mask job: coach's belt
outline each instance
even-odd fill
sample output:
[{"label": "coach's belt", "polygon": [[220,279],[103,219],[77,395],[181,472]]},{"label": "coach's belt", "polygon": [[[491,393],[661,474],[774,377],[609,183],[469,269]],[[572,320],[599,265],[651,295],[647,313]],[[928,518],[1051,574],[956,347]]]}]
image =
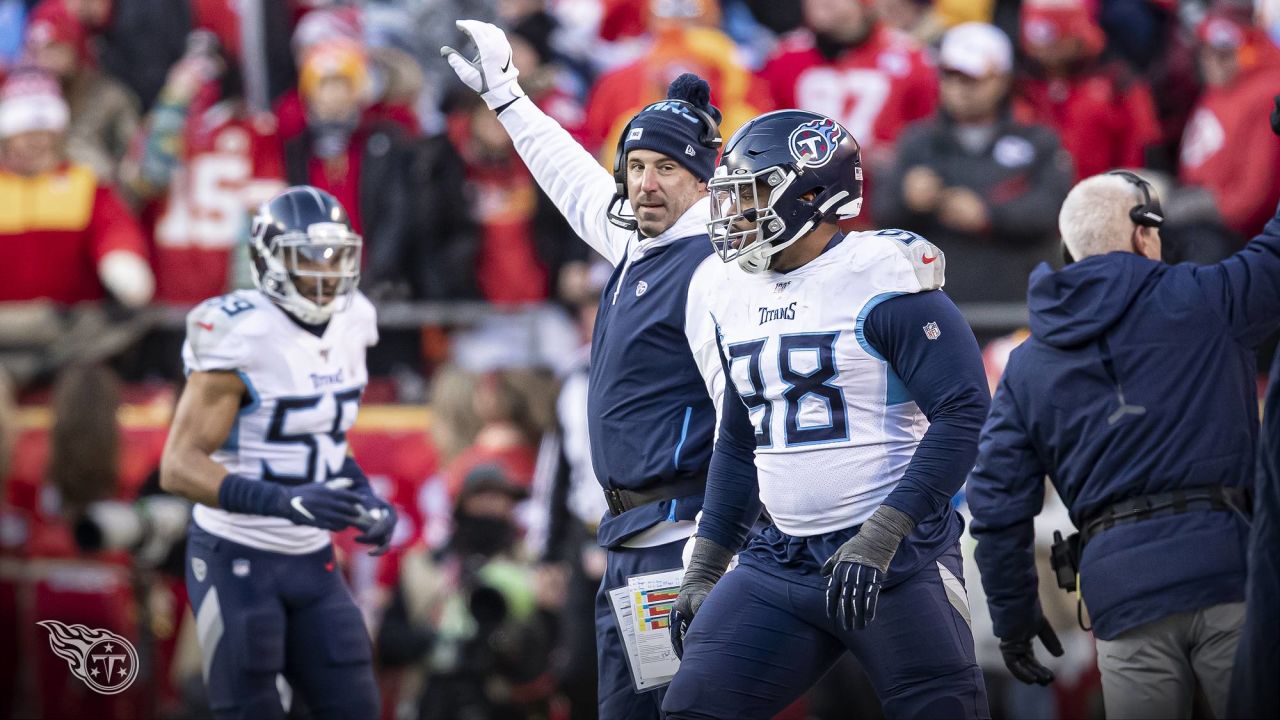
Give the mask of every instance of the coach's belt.
[{"label": "coach's belt", "polygon": [[698,478],[671,484],[667,484],[647,490],[633,490],[614,488],[605,488],[604,493],[611,514],[616,517],[629,510],[655,502],[699,494],[705,492],[705,478]]}]

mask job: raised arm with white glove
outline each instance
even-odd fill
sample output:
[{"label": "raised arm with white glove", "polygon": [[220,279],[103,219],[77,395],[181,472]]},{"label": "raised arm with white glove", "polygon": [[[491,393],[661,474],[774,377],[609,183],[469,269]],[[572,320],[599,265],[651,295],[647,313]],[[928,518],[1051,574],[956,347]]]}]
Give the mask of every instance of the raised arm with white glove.
[{"label": "raised arm with white glove", "polygon": [[473,20],[461,20],[456,23],[459,30],[468,36],[477,47],[477,55],[471,59],[464,58],[460,52],[448,46],[441,47],[441,53],[462,81],[481,96],[491,110],[499,111],[525,95],[517,80],[520,71],[514,66],[512,48],[503,31],[491,24]]},{"label": "raised arm with white glove", "polygon": [[614,178],[553,119],[548,116],[527,99],[517,80],[519,72],[513,63],[511,46],[503,31],[494,25],[474,20],[460,20],[455,24],[476,45],[476,55],[471,59],[449,46],[441,47],[442,55],[465,84],[480,94],[488,106],[498,112],[498,118],[511,137],[515,148],[539,185],[569,222],[576,234],[615,266],[625,257],[627,243],[634,234],[611,225],[607,213],[615,191]]}]

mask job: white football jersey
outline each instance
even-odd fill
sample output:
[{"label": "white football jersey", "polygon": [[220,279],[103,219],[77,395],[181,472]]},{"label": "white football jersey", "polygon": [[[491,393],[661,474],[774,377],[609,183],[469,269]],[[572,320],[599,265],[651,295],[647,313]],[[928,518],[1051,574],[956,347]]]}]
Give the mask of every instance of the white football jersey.
[{"label": "white football jersey", "polygon": [[911,232],[887,230],[851,234],[808,264],[787,273],[767,272],[748,274],[729,262],[710,302],[731,379],[747,408],[756,432],[756,459],[761,500],[779,529],[792,536],[813,536],[863,523],[899,482],[929,424],[889,365],[863,338],[863,323],[874,306],[895,295],[938,289],[943,283],[944,259],[939,249]]},{"label": "white football jersey", "polygon": [[[338,473],[347,453],[346,433],[354,423],[367,379],[366,349],[378,342],[375,308],[358,292],[346,310],[333,314],[321,338],[301,327],[258,290],[241,290],[203,302],[188,314],[183,356],[187,372],[226,371],[238,373],[248,390],[248,399],[240,411],[225,444],[210,457],[230,472],[261,481],[286,483],[323,482]],[[331,542],[327,530],[295,524],[284,518],[233,513],[199,504],[192,515],[202,529],[232,541],[263,550],[292,554],[312,553]]]}]

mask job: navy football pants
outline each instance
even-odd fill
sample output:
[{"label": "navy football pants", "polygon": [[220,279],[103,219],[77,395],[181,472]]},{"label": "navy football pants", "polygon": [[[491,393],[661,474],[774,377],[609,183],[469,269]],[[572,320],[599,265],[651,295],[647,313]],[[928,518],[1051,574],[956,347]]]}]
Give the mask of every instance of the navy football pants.
[{"label": "navy football pants", "polygon": [[331,546],[306,555],[289,555],[253,549],[210,534],[191,523],[188,540],[186,582],[196,620],[210,705],[216,719],[275,720],[285,716],[276,677],[282,674],[315,718],[365,720],[379,716],[379,699],[371,665],[372,646],[361,615],[334,564]]},{"label": "navy football pants", "polygon": [[636,549],[621,547],[608,550],[606,571],[597,594],[595,610],[598,665],[598,698],[599,716],[601,720],[658,720],[665,687],[639,693],[635,689],[622,638],[610,605],[607,590],[625,586],[630,575],[670,570],[682,567],[682,554],[686,541],[680,541],[649,548]]},{"label": "navy football pants", "polygon": [[[846,649],[853,652],[868,675],[887,718],[987,718],[989,714],[982,674],[975,660],[972,633],[957,603],[967,611],[966,600],[954,597],[963,575],[958,545],[905,580],[881,592],[874,620],[866,629],[845,631],[826,616],[825,591],[812,584],[791,581],[766,570],[767,565],[743,564],[726,574],[703,604],[687,634],[681,667],[665,695],[664,717],[676,720],[715,718],[742,720],[773,717],[811,687]],[[939,563],[948,570],[951,598]]]}]

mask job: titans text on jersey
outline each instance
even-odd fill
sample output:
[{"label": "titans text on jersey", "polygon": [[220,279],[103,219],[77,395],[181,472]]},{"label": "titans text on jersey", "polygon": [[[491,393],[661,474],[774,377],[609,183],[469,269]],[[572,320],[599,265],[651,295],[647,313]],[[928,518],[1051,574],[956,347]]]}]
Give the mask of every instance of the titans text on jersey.
[{"label": "titans text on jersey", "polygon": [[944,264],[936,247],[908,231],[887,230],[852,234],[811,262],[791,272],[744,273],[733,264],[720,266],[733,277],[709,300],[730,378],[747,408],[756,433],[756,455],[761,499],[780,530],[792,536],[812,536],[860,524],[881,504],[902,476],[929,424],[885,359],[865,339],[862,328],[869,313],[879,303],[897,295],[935,290],[943,284]]}]

